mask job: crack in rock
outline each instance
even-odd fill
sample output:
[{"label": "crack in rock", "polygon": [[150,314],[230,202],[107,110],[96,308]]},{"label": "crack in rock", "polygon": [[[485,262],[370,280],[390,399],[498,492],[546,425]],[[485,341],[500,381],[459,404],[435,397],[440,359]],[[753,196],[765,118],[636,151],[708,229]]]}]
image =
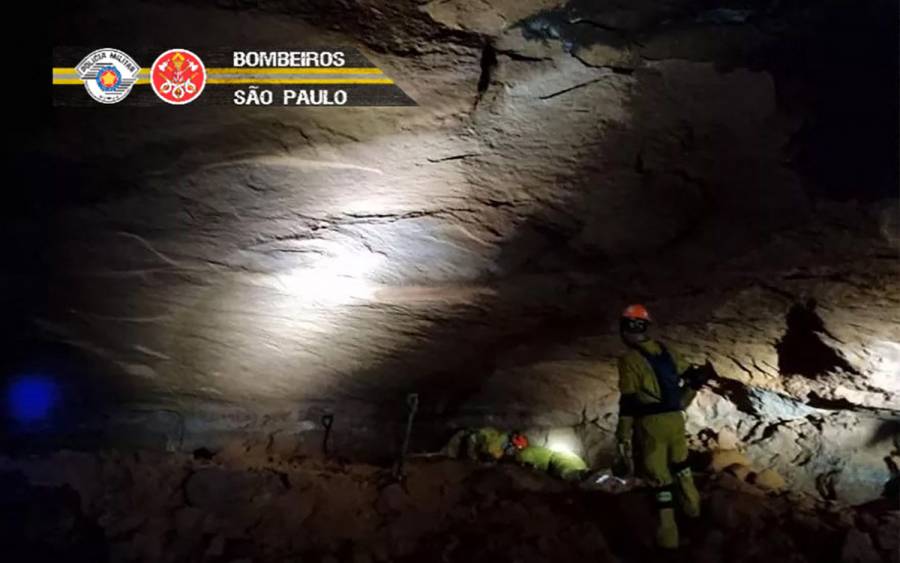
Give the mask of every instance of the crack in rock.
[{"label": "crack in rock", "polygon": [[607,77],[603,76],[586,82],[580,83],[575,85],[553,93],[541,96],[537,99],[544,100],[552,99],[565,94],[572,91],[583,88],[590,85],[603,81]]},{"label": "crack in rock", "polygon": [[446,157],[438,158],[428,158],[427,161],[431,163],[440,163],[449,161],[462,160],[473,157],[481,156],[480,153],[465,153],[463,154],[455,155]]}]

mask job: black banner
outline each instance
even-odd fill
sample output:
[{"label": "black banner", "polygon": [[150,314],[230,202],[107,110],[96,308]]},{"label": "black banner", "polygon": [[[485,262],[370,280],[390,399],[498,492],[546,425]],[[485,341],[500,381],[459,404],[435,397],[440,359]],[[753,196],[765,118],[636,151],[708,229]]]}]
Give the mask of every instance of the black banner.
[{"label": "black banner", "polygon": [[58,47],[54,49],[52,76],[54,106],[94,106],[98,104],[131,106],[208,105],[231,105],[241,107],[360,107],[415,106],[415,102],[375,65],[353,48],[211,48],[200,47],[172,49],[141,47],[132,49],[76,47]]}]

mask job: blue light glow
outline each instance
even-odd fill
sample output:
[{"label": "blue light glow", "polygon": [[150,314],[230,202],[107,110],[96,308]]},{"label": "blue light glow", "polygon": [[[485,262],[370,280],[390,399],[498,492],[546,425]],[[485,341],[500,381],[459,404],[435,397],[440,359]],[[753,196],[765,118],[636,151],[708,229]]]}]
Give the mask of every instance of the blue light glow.
[{"label": "blue light glow", "polygon": [[58,397],[57,385],[48,377],[36,375],[28,375],[15,378],[10,382],[7,391],[7,399],[9,415],[14,419],[20,422],[25,423],[41,421],[49,416]]}]

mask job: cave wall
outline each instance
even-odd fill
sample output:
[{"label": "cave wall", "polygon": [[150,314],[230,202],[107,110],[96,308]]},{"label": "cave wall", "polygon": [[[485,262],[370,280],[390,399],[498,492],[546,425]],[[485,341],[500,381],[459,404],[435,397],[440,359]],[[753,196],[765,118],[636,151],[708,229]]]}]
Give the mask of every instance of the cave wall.
[{"label": "cave wall", "polygon": [[[887,477],[882,459],[891,448],[871,437],[900,413],[896,190],[883,149],[895,141],[881,127],[862,137],[864,128],[888,114],[881,89],[859,122],[834,132],[824,116],[835,105],[804,60],[784,56],[800,36],[811,51],[821,39],[806,28],[826,29],[847,5],[713,7],[696,3],[478,2],[194,2],[107,3],[65,9],[54,18],[53,43],[82,44],[103,31],[110,44],[237,44],[357,46],[419,103],[417,108],[363,109],[101,108],[44,110],[39,127],[29,128],[11,170],[23,189],[6,197],[4,231],[15,242],[4,271],[8,375],[43,373],[61,388],[55,418],[26,432],[83,428],[96,439],[184,448],[224,442],[232,434],[282,440],[288,448],[319,448],[319,414],[337,413],[336,448],[348,452],[396,443],[409,391],[422,396],[416,447],[435,448],[450,426],[487,421],[505,426],[575,428],[589,457],[602,460],[615,422],[617,315],[626,302],[644,301],[661,321],[660,334],[695,360],[711,357],[725,381],[704,392],[689,414],[697,447],[712,447],[701,437],[732,430],[754,455],[812,489],[819,475],[843,471],[844,494],[857,501],[874,492]],[[882,43],[875,39],[846,46],[863,68],[883,63]],[[888,171],[861,175],[858,189],[823,182],[854,165]],[[860,107],[869,95],[860,88],[851,104]],[[862,21],[869,7],[850,10]]]}]

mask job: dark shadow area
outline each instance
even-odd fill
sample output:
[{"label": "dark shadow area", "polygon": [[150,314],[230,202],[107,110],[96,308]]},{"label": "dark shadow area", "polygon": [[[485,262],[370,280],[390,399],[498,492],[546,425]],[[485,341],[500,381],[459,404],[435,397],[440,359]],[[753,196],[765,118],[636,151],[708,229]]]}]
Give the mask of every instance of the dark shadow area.
[{"label": "dark shadow area", "polygon": [[735,405],[739,411],[750,415],[757,416],[760,414],[757,410],[752,401],[750,395],[750,389],[741,382],[725,378],[717,378],[712,383],[713,388],[720,393]]},{"label": "dark shadow area", "polygon": [[816,304],[813,300],[804,304],[794,304],[786,316],[787,328],[783,337],[776,345],[779,369],[781,375],[799,375],[813,379],[829,373],[837,372],[856,373],[852,366],[833,349],[824,343],[819,335],[828,333],[823,322],[815,311]]},{"label": "dark shadow area", "polygon": [[807,189],[811,196],[824,199],[853,200],[874,200],[896,197],[900,169],[898,128],[900,89],[898,78],[898,4],[890,0],[829,0],[817,3],[750,0],[724,6],[717,2],[687,0],[660,3],[635,9],[610,10],[608,5],[587,0],[570,0],[561,7],[532,17],[521,23],[524,36],[540,40],[560,40],[568,52],[597,43],[617,46],[635,43],[650,59],[656,58],[652,47],[647,51],[645,43],[663,35],[677,36],[686,31],[715,34],[716,26],[722,32],[717,46],[701,43],[692,46],[689,40],[679,47],[683,59],[713,61],[724,71],[748,67],[773,73],[780,106],[800,120],[801,125],[787,147],[785,161],[808,178]]},{"label": "dark shadow area", "polygon": [[896,450],[900,451],[900,419],[894,420],[885,420],[878,428],[866,444],[872,446],[888,441],[892,441]]},{"label": "dark shadow area", "polygon": [[783,45],[792,46],[769,53],[770,65],[775,76],[781,105],[802,117],[802,125],[789,146],[793,163],[809,180],[810,194],[825,199],[852,200],[873,200],[896,197],[900,166],[898,132],[898,100],[900,96],[900,82],[898,78],[898,3],[890,0],[860,2],[852,0],[830,0],[813,7],[800,2],[785,2],[785,25],[772,29]]},{"label": "dark shadow area", "polygon": [[807,397],[807,404],[812,407],[830,410],[854,410],[858,407],[848,400],[843,398],[835,399],[823,397],[814,392],[810,392]]},{"label": "dark shadow area", "polygon": [[71,346],[34,339],[10,339],[6,341],[16,345],[7,349],[0,364],[0,449],[11,454],[51,450],[60,448],[91,449],[100,447],[111,437],[105,426],[106,416],[117,411],[124,398],[134,395],[134,382],[125,378],[112,376],[111,367]]},{"label": "dark shadow area", "polygon": [[0,547],[4,561],[16,562],[52,563],[64,561],[75,563],[104,563],[109,561],[108,544],[103,530],[98,524],[83,513],[79,494],[69,486],[51,487],[31,485],[23,474],[16,472],[0,472]]}]

